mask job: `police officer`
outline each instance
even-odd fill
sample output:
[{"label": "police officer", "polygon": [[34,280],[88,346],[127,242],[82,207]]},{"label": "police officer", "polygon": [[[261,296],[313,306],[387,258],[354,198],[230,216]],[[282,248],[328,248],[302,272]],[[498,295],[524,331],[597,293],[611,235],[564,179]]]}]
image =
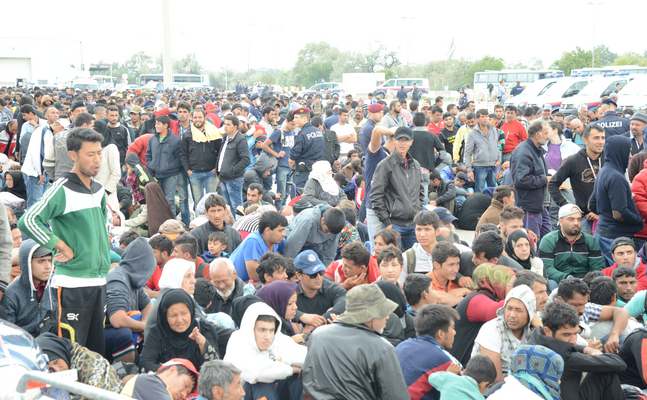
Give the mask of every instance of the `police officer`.
[{"label": "police officer", "polygon": [[249,113],[257,119],[257,121],[261,121],[263,118],[262,114],[260,112],[257,107],[259,103],[259,95],[256,93],[250,97],[250,100]]},{"label": "police officer", "polygon": [[324,149],[324,136],[321,130],[314,127],[310,122],[310,108],[302,107],[293,111],[294,119],[296,126],[300,128],[299,133],[295,136],[294,145],[290,151],[290,155],[289,164],[293,171],[293,181],[297,188],[301,190],[303,189],[311,171],[314,163],[322,158]]},{"label": "police officer", "polygon": [[626,132],[630,130],[630,122],[628,119],[618,116],[616,112],[617,104],[612,98],[606,98],[601,101],[601,106],[605,112],[603,118],[596,122],[597,124],[603,127],[606,134],[607,139],[612,136],[624,134]]}]

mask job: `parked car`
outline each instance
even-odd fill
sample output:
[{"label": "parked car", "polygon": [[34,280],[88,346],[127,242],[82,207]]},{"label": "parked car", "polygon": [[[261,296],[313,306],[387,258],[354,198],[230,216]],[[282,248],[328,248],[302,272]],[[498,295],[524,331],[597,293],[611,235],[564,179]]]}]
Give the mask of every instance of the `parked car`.
[{"label": "parked car", "polygon": [[323,96],[328,89],[328,94],[332,95],[336,93],[341,98],[345,98],[345,92],[343,84],[339,82],[322,82],[312,86],[306,90],[298,92],[300,96],[312,95],[316,94],[316,90],[320,90],[320,94]]},{"label": "parked car", "polygon": [[421,94],[429,93],[429,81],[425,78],[396,78],[387,80],[383,85],[377,87],[373,92],[376,97],[379,93],[383,99],[390,95],[394,97],[403,85],[404,89],[408,93],[412,91],[414,83],[416,84]]}]

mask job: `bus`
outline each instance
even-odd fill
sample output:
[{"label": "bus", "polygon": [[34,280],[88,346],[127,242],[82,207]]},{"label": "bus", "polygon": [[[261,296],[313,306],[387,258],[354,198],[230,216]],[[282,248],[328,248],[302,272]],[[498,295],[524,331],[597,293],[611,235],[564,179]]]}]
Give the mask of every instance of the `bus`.
[{"label": "bus", "polygon": [[521,86],[525,86],[538,80],[548,78],[554,78],[563,77],[564,75],[563,71],[547,69],[543,70],[517,69],[506,69],[508,70],[476,72],[474,78],[474,92],[484,92],[488,90],[488,85],[491,83],[495,91],[500,81],[503,80],[506,82],[506,87],[508,90],[516,85],[516,81],[520,81]]},{"label": "bus", "polygon": [[92,75],[91,74],[90,79],[94,79],[98,83],[100,90],[112,89],[116,88],[115,87],[116,78],[111,76],[101,75]]},{"label": "bus", "polygon": [[[204,87],[209,85],[209,75],[177,74],[172,74],[172,82],[171,87],[176,88],[191,88]],[[153,89],[159,80],[165,81],[163,74],[143,74],[145,75],[140,75],[136,83],[141,87],[149,86]],[[151,83],[152,81],[152,85],[148,85]]]},{"label": "bus", "polygon": [[615,76],[638,75],[647,74],[647,67],[643,67],[632,65],[621,65],[617,66],[609,66],[601,68],[587,68],[575,69],[571,70],[571,77],[586,76]]}]

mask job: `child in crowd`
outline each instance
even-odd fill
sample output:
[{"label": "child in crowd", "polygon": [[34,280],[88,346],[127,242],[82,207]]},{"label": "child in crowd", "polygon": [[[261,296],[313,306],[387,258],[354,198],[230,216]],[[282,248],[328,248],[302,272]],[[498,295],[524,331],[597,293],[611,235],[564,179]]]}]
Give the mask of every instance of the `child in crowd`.
[{"label": "child in crowd", "polygon": [[[212,282],[204,278],[196,278],[195,287],[193,296],[195,301],[200,307],[203,313],[210,305],[216,293],[216,289]],[[216,313],[205,314],[206,319],[210,322],[224,327],[234,329],[236,328],[234,323],[230,316],[224,313],[220,312]]]},{"label": "child in crowd", "polygon": [[224,252],[227,246],[227,235],[222,231],[217,231],[211,233],[208,237],[208,248],[201,256],[204,261],[208,263],[212,261],[217,258],[222,257],[228,258],[229,257],[228,253]]},{"label": "child in crowd", "polygon": [[437,372],[430,375],[428,380],[430,384],[440,392],[440,400],[456,399],[458,398],[466,400],[480,400],[484,399],[483,395],[492,384],[496,378],[496,370],[493,362],[486,356],[479,355],[471,358],[463,372],[463,376],[458,375],[451,372]]}]

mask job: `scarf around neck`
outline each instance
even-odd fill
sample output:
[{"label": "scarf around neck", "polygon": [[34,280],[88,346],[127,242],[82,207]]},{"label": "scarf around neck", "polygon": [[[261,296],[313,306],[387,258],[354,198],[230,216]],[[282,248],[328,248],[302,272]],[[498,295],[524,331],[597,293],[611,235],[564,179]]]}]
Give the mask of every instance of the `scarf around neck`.
[{"label": "scarf around neck", "polygon": [[208,122],[205,122],[204,131],[199,130],[194,124],[191,124],[191,131],[193,140],[200,143],[213,141],[214,140],[221,139],[222,135],[214,125]]}]

